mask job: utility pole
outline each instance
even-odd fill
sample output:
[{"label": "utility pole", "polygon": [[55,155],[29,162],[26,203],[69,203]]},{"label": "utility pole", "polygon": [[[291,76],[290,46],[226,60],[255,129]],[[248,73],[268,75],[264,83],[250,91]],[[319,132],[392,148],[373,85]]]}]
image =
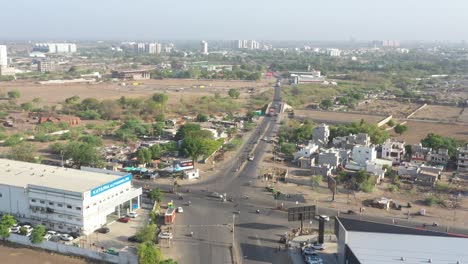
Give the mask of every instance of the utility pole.
[{"label": "utility pole", "polygon": [[235,231],[234,233],[235,229],[235,214],[231,215],[233,216],[232,227],[232,245],[234,248],[235,242]]}]

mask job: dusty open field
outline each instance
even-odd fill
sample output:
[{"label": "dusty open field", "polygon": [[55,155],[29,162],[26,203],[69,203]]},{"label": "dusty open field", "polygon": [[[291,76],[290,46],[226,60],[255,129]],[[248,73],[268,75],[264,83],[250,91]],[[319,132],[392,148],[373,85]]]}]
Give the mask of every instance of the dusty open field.
[{"label": "dusty open field", "polygon": [[413,143],[417,143],[429,133],[433,133],[448,137],[452,137],[458,139],[463,140],[468,142],[468,124],[464,123],[441,123],[431,122],[415,121],[409,120],[406,125],[408,126],[408,131],[401,136],[394,134],[391,136],[402,139],[411,144]]},{"label": "dusty open field", "polygon": [[24,264],[22,263],[35,264],[77,264],[94,263],[82,259],[74,258],[69,257],[61,255],[49,253],[44,251],[38,251],[27,248],[17,247],[11,247],[6,245],[2,243],[0,246],[0,254],[1,258],[0,263],[10,264],[11,263]]},{"label": "dusty open field", "polygon": [[[20,103],[32,100],[37,97],[41,98],[42,104],[50,105],[58,103],[69,97],[76,95],[83,99],[84,98],[92,97],[98,99],[116,99],[122,96],[131,97],[142,97],[150,95],[156,92],[167,92],[170,96],[169,105],[178,102],[182,96],[193,96],[197,97],[218,92],[225,95],[230,88],[246,88],[241,90],[246,92],[248,88],[256,88],[256,93],[264,90],[270,87],[273,80],[268,79],[256,82],[252,81],[229,81],[207,80],[171,79],[165,79],[163,80],[147,80],[141,81],[142,84],[138,86],[131,85],[132,82],[126,82],[127,86],[120,86],[118,82],[111,82],[91,84],[55,84],[43,85],[33,82],[20,81],[6,82],[0,82],[0,92],[6,93],[11,90],[18,90],[21,94]],[[206,88],[191,88],[195,85],[204,85]]]},{"label": "dusty open field", "polygon": [[302,117],[313,120],[317,122],[329,121],[331,123],[343,123],[360,122],[361,119],[369,123],[376,123],[381,120],[385,118],[385,116],[372,115],[352,113],[342,112],[321,111],[311,110],[295,110],[294,113],[296,117]]},{"label": "dusty open field", "polygon": [[456,122],[460,115],[463,109],[463,108],[451,106],[432,105],[428,105],[413,115],[410,119],[417,119],[434,120],[438,120],[444,122]]},{"label": "dusty open field", "polygon": [[397,101],[391,100],[366,100],[363,102],[353,110],[356,111],[375,114],[389,116],[387,115],[392,115],[396,118],[404,118],[419,107],[422,105],[414,103],[402,103]]},{"label": "dusty open field", "polygon": [[[399,123],[407,121],[408,131],[401,136],[393,133],[392,136],[405,140],[408,144],[417,143],[429,133],[435,133],[444,136],[451,137],[462,140],[468,141],[468,124],[464,123],[439,123],[432,121],[419,121],[399,119],[395,121]],[[381,116],[370,115],[340,112],[330,112],[310,110],[297,110],[294,114],[298,117],[303,117],[311,119],[317,122],[323,122],[332,124],[341,123],[359,122],[362,119],[370,123],[376,123],[385,117]]]}]

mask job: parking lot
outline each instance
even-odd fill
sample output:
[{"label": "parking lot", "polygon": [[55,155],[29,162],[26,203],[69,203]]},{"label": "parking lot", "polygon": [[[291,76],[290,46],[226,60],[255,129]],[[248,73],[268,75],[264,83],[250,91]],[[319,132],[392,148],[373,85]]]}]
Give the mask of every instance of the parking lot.
[{"label": "parking lot", "polygon": [[139,214],[136,218],[130,218],[130,221],[127,223],[123,223],[116,220],[108,224],[107,226],[110,230],[110,233],[103,234],[95,232],[87,236],[82,237],[77,239],[74,242],[79,244],[80,246],[93,248],[97,250],[104,248],[104,249],[111,248],[116,248],[117,250],[121,250],[125,248],[135,249],[137,244],[135,243],[128,242],[128,237],[136,234],[144,225],[148,223],[149,215],[149,211],[146,209],[139,209],[135,211]]}]

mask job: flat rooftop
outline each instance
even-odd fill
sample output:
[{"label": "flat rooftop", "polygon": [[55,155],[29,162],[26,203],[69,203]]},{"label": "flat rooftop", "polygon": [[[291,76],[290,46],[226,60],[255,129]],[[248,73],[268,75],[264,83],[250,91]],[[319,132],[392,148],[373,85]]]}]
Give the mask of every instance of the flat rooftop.
[{"label": "flat rooftop", "polygon": [[17,161],[5,159],[0,159],[0,184],[8,185],[26,188],[29,185],[34,185],[73,192],[77,192],[82,193],[117,179],[127,174],[111,171],[108,173],[104,173],[92,171],[87,171],[60,167],[31,163]]},{"label": "flat rooftop", "polygon": [[423,263],[446,264],[468,263],[468,254],[466,250],[468,247],[468,239],[462,238],[400,234],[369,233],[367,232],[348,232],[347,244],[361,264],[390,263],[418,264]]}]

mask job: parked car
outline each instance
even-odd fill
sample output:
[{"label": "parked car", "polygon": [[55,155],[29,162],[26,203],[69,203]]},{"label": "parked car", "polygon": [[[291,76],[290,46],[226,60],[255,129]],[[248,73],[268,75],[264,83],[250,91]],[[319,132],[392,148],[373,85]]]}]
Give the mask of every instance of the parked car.
[{"label": "parked car", "polygon": [[43,240],[46,240],[47,241],[51,239],[52,237],[52,235],[51,235],[47,233],[46,233],[43,238]]},{"label": "parked car", "polygon": [[159,234],[158,237],[164,239],[172,239],[173,237],[172,233],[168,232],[163,232]]},{"label": "parked car", "polygon": [[315,244],[314,242],[311,246],[310,244],[310,247],[316,250],[324,250],[325,248],[324,244],[321,244],[317,242]]},{"label": "parked car", "polygon": [[26,229],[26,233],[25,235],[29,237],[31,234],[34,228],[32,226],[28,225],[24,225],[20,228],[20,232],[21,232],[21,228],[25,228]]},{"label": "parked car", "polygon": [[104,249],[104,253],[105,253],[118,256],[119,254],[118,250],[115,248],[109,248],[105,250]]},{"label": "parked car", "polygon": [[48,230],[46,233],[46,234],[50,234],[52,237],[55,236],[59,236],[61,235],[57,232],[52,230]]},{"label": "parked car", "polygon": [[10,233],[19,233],[21,226],[17,225],[15,225],[9,228]]},{"label": "parked car", "polygon": [[128,239],[126,239],[130,242],[137,243],[139,243],[143,241],[139,241],[141,240],[135,235],[128,237]]},{"label": "parked car", "polygon": [[124,223],[128,223],[130,220],[130,218],[128,217],[122,217],[118,219],[118,221]]},{"label": "parked car", "polygon": [[183,208],[182,207],[178,207],[177,210],[178,213],[183,213]]},{"label": "parked car", "polygon": [[309,255],[316,254],[314,249],[310,247],[307,247],[307,246],[302,249],[302,254],[305,255]]},{"label": "parked car", "polygon": [[107,227],[102,227],[96,230],[99,234],[100,233],[105,234],[110,232],[110,229]]},{"label": "parked car", "polygon": [[133,212],[130,212],[126,215],[131,218],[136,218],[138,215],[136,212],[132,211]]},{"label": "parked car", "polygon": [[74,239],[71,235],[67,234],[61,234],[60,237],[61,240],[68,241],[72,241]]},{"label": "parked car", "polygon": [[81,236],[78,232],[70,232],[69,235],[73,237],[75,239]]}]

